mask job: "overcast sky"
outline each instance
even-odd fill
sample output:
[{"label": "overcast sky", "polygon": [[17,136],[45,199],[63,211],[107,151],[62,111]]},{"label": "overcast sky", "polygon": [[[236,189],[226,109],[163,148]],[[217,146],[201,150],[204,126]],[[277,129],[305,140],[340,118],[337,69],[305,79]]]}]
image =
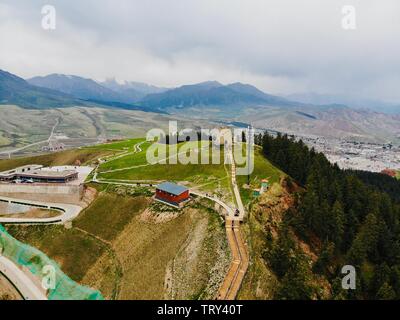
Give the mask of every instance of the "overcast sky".
[{"label": "overcast sky", "polygon": [[[333,93],[368,98],[377,98],[389,101],[400,101],[400,1],[396,0],[147,0],[46,0],[0,0],[0,68],[24,77],[54,73],[74,74],[99,80],[112,77],[122,80],[140,81],[167,87],[210,80],[217,80],[223,83],[241,81],[255,85],[267,92],[285,94],[303,92]],[[44,4],[54,5],[57,11],[57,24],[55,31],[44,31],[41,26],[41,9]],[[342,5],[353,5],[356,9],[356,30],[346,30],[342,28]]]}]

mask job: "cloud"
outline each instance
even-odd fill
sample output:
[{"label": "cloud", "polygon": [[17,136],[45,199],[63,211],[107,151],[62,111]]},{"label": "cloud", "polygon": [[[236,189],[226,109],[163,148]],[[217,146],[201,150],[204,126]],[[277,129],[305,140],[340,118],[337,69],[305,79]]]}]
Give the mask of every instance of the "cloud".
[{"label": "cloud", "polygon": [[56,72],[102,79],[113,76],[121,80],[142,81],[158,85],[171,86],[208,80],[217,80],[223,82],[247,81],[268,92],[277,93],[288,93],[306,91],[326,93],[338,93],[358,97],[368,95],[372,98],[391,100],[400,100],[400,90],[392,90],[400,86],[400,18],[400,3],[395,0],[380,2],[372,0],[353,0],[349,2],[356,7],[357,30],[344,31],[341,26],[343,5],[349,5],[348,1],[336,0],[323,3],[319,0],[168,0],[123,0],[113,1],[99,0],[71,1],[63,0],[53,1],[57,11],[57,30],[45,32],[41,27],[41,7],[52,1],[20,0],[3,0],[0,6],[0,38],[2,42],[0,53],[0,67],[25,77]]}]

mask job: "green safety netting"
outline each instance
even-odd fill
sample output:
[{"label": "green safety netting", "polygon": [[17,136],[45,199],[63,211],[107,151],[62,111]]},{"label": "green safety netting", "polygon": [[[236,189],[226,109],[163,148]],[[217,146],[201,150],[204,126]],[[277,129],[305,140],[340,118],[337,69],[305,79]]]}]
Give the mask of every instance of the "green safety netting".
[{"label": "green safety netting", "polygon": [[55,289],[48,289],[48,300],[104,300],[100,292],[84,286],[80,285],[72,280],[66,275],[61,270],[57,263],[53,261],[42,252],[13,238],[4,228],[1,224],[0,226],[0,251],[4,257],[8,258],[16,264],[27,268],[33,274],[41,278],[44,267],[50,265],[54,267],[56,277],[55,278]]}]

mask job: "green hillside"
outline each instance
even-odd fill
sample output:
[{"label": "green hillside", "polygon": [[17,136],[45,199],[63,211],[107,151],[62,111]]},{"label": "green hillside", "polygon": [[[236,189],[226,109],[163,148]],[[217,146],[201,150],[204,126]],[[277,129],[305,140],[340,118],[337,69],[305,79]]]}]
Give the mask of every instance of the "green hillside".
[{"label": "green hillside", "polygon": [[[201,155],[205,150],[199,151],[201,145],[196,142],[188,142],[179,144],[176,151],[168,148],[165,156],[160,159],[166,159],[167,163],[163,164],[158,163],[154,164],[148,164],[146,157],[146,153],[151,144],[146,142],[141,145],[142,151],[140,152],[121,157],[117,157],[117,159],[108,161],[100,166],[98,178],[101,179],[117,181],[120,180],[153,180],[158,181],[163,180],[167,180],[179,182],[185,182],[189,185],[199,187],[203,190],[220,190],[224,193],[229,193],[229,169],[224,165],[223,154],[223,150],[219,150],[220,154],[218,160],[218,154],[210,148],[208,153],[208,157],[210,164],[182,164],[179,160],[177,164],[170,163],[183,155],[189,155],[191,151],[199,163]],[[219,164],[212,164],[213,158],[219,162]]]},{"label": "green hillside", "polygon": [[[242,298],[306,299],[400,299],[399,275],[400,262],[399,249],[399,227],[400,205],[397,192],[392,192],[400,187],[396,181],[384,175],[345,171],[331,164],[323,154],[310,149],[301,141],[297,141],[285,135],[274,137],[266,135],[258,137],[257,143],[263,146],[263,155],[290,175],[280,190],[274,188],[253,205],[250,212],[249,230],[253,256],[258,259],[248,275],[242,294]],[[343,277],[341,270],[344,265],[353,265],[357,273],[356,290],[343,290],[340,284]],[[387,190],[387,178],[395,189]],[[260,291],[253,291],[257,287]]]},{"label": "green hillside", "polygon": [[[242,201],[246,204],[253,199],[253,189],[260,189],[261,185],[261,180],[268,180],[268,184],[271,186],[276,183],[279,183],[280,181],[285,175],[284,173],[273,165],[263,155],[262,150],[259,146],[255,146],[254,153],[254,168],[250,176],[250,187],[247,186],[248,180],[248,175],[243,175],[237,176],[237,180],[240,190]],[[243,154],[245,154],[245,144],[243,147]]]}]

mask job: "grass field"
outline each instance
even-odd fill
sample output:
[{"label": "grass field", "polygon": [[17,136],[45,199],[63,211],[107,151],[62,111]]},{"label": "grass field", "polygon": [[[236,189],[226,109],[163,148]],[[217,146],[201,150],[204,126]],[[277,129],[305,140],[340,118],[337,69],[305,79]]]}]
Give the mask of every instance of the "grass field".
[{"label": "grass field", "polygon": [[99,172],[111,170],[116,169],[125,168],[138,165],[142,165],[147,163],[146,156],[146,150],[150,147],[151,143],[149,142],[134,140],[138,142],[134,143],[143,142],[140,146],[141,150],[142,151],[133,153],[133,148],[130,148],[128,154],[126,155],[117,156],[114,160],[112,157],[100,166]]},{"label": "grass field", "polygon": [[242,201],[246,204],[253,199],[253,189],[257,188],[258,190],[261,186],[261,180],[268,179],[270,185],[279,182],[284,175],[284,173],[280,170],[274,166],[263,156],[261,148],[255,145],[254,156],[254,169],[250,176],[250,184],[251,188],[242,188],[247,182],[248,177],[245,175],[237,176],[237,180],[240,190]]},{"label": "grass field", "polygon": [[11,142],[8,138],[4,136],[4,133],[0,131],[0,147],[9,145]]},{"label": "grass field", "polygon": [[143,197],[122,197],[115,194],[107,193],[102,193],[90,207],[86,210],[73,222],[73,226],[82,229],[107,241],[113,241],[131,219],[146,208],[149,202],[149,200]]},{"label": "grass field", "polygon": [[[219,159],[219,164],[212,164],[214,159],[219,155],[213,151],[206,153],[206,157],[208,156],[210,164],[200,164],[200,152],[194,150],[199,149],[199,142],[186,142],[179,145],[176,151],[167,151],[166,155],[160,159],[167,159],[165,164],[148,164],[146,157],[146,152],[151,145],[147,143],[143,143],[143,151],[110,161],[100,165],[98,179],[117,180],[167,180],[179,182],[188,182],[189,186],[197,186],[206,191],[211,190],[223,190],[225,193],[229,191],[229,172],[224,164],[224,155],[222,150],[220,150]],[[188,155],[191,149],[194,155],[198,160],[199,164],[183,164],[179,162],[176,164],[169,163],[175,159],[184,155]]]},{"label": "grass field", "polygon": [[117,155],[123,152],[134,152],[134,145],[145,140],[142,138],[139,139],[132,139],[97,145],[76,149],[69,150],[30,157],[16,158],[0,160],[0,171],[8,170],[18,166],[22,166],[28,164],[40,164],[45,166],[66,165],[73,165],[77,159],[83,164],[89,164],[96,161],[97,159],[101,157]]},{"label": "grass field", "polygon": [[144,141],[144,138],[138,138],[134,139],[130,139],[102,144],[91,146],[85,147],[81,149],[84,149],[100,151],[104,151],[108,150],[115,151],[132,151],[134,150],[134,146],[138,143]]},{"label": "grass field", "polygon": [[400,180],[400,170],[398,171],[397,172],[396,178]]}]

